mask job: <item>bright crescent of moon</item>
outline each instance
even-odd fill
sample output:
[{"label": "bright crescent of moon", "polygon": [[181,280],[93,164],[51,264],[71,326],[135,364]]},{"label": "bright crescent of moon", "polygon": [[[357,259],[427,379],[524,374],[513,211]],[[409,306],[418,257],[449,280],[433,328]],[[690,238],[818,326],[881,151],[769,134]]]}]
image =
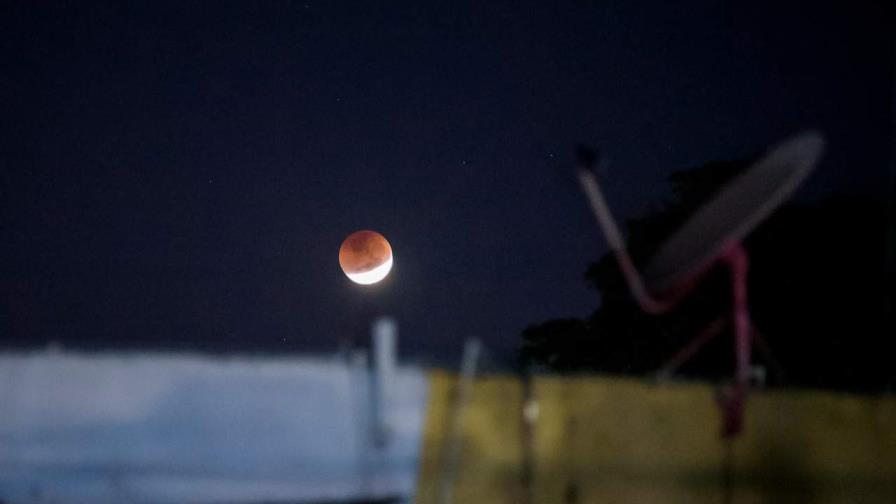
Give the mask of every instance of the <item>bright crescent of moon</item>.
[{"label": "bright crescent of moon", "polygon": [[391,254],[388,259],[382,264],[368,271],[356,273],[346,273],[347,277],[353,282],[364,285],[368,285],[376,283],[384,279],[390,271],[393,265],[393,259]]}]

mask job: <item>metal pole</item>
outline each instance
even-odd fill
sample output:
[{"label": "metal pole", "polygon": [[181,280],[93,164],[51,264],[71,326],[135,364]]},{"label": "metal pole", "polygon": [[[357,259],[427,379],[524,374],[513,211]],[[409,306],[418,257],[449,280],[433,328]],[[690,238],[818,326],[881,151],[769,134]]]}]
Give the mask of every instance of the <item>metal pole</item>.
[{"label": "metal pole", "polygon": [[392,399],[392,382],[394,378],[396,365],[396,354],[398,327],[394,319],[387,317],[379,317],[372,326],[372,335],[374,351],[374,382],[372,403],[373,435],[374,446],[378,449],[386,448],[391,434],[391,414],[389,410]]},{"label": "metal pole", "polygon": [[451,504],[453,500],[453,488],[460,456],[460,432],[462,424],[462,414],[468,402],[475,376],[477,364],[481,348],[480,342],[476,339],[469,339],[465,343],[457,392],[453,406],[442,464],[442,475],[438,499],[438,504]]},{"label": "metal pole", "polygon": [[735,243],[723,254],[723,260],[727,263],[731,277],[732,299],[732,315],[735,340],[735,369],[734,384],[731,390],[726,393],[720,398],[723,412],[723,438],[728,439],[738,436],[742,432],[745,401],[749,386],[749,369],[751,357],[751,345],[750,322],[747,297],[747,283],[748,261],[747,253],[740,243]]}]

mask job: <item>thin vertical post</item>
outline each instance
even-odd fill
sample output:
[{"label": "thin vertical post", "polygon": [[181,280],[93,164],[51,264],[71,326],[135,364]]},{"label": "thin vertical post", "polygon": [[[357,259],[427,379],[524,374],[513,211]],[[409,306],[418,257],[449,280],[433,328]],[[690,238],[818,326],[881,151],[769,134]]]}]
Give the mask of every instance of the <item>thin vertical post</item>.
[{"label": "thin vertical post", "polygon": [[743,430],[743,419],[746,396],[749,387],[751,352],[751,331],[747,297],[747,284],[748,262],[747,253],[740,242],[731,245],[724,254],[723,259],[727,265],[730,273],[732,293],[732,316],[734,332],[735,362],[734,384],[733,389],[723,394],[720,400],[723,416],[723,429],[722,434],[725,439],[736,437]]},{"label": "thin vertical post", "polygon": [[373,440],[375,448],[382,449],[388,444],[391,433],[391,421],[389,408],[392,400],[392,390],[396,364],[396,353],[398,333],[397,323],[390,317],[381,317],[375,321],[372,328],[374,352],[374,383],[372,404],[373,432]]},{"label": "thin vertical post", "polygon": [[438,504],[451,504],[453,500],[453,489],[460,457],[460,438],[462,423],[462,414],[468,402],[475,377],[477,365],[482,344],[476,339],[469,339],[465,343],[457,389],[451,415],[445,448],[443,452],[442,471],[438,500]]}]

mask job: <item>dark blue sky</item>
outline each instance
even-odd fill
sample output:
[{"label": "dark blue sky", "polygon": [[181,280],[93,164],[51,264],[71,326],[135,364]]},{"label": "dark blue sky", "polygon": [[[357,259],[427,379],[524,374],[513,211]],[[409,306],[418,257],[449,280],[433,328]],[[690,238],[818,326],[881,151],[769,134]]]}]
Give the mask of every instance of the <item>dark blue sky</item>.
[{"label": "dark blue sky", "polygon": [[[465,336],[479,336],[501,357],[517,345],[522,327],[552,317],[586,315],[599,301],[582,281],[585,266],[606,248],[568,172],[573,145],[584,140],[600,146],[609,160],[608,197],[620,216],[647,209],[667,194],[667,173],[711,160],[741,157],[801,129],[817,127],[829,138],[828,156],[800,195],[812,199],[838,193],[884,198],[892,132],[894,16],[879,6],[854,1],[835,7],[781,2],[540,2],[406,2],[387,6],[378,2],[145,2],[142,6],[69,2],[47,6],[24,0],[0,5],[0,345],[42,345],[51,339],[70,346],[183,348],[220,351],[328,351],[348,337],[363,338],[369,317],[384,312],[398,317],[404,353],[438,359],[455,353]],[[350,284],[338,268],[337,250],[345,235],[359,228],[377,229],[392,242],[397,266],[386,284],[367,289]]]}]

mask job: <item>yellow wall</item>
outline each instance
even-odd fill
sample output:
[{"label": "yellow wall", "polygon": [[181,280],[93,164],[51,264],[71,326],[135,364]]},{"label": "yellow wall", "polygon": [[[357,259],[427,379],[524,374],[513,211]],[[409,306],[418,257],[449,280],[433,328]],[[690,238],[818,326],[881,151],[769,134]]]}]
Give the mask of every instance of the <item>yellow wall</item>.
[{"label": "yellow wall", "polygon": [[[652,386],[637,380],[601,377],[536,378],[534,388],[540,411],[535,429],[532,503],[570,503],[570,488],[575,486],[578,503],[682,503],[721,502],[724,447],[718,436],[719,420],[711,385],[692,383]],[[896,503],[896,397],[874,398],[810,391],[754,392],[748,403],[745,434],[733,443],[734,503],[814,502],[819,503],[873,502]],[[454,488],[454,503],[525,503],[521,482],[522,460],[521,383],[513,377],[492,376],[478,379],[463,417],[460,464]],[[425,431],[422,469],[417,498],[418,504],[436,504],[447,421],[456,380],[454,375],[433,371]]]}]

